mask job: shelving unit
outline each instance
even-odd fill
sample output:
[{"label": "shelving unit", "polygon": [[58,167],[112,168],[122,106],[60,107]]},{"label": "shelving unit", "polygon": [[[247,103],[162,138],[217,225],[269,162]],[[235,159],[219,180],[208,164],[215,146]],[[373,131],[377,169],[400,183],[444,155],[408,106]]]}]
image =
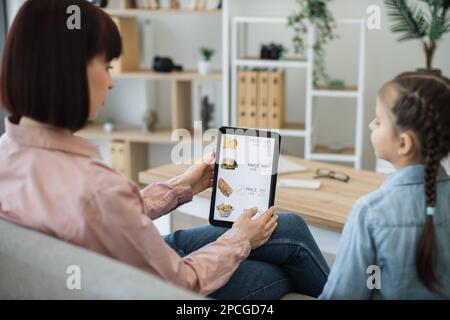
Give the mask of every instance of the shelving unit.
[{"label": "shelving unit", "polygon": [[[132,56],[133,67],[119,68],[112,73],[112,78],[125,81],[136,79],[144,81],[170,81],[170,128],[163,129],[152,132],[144,132],[140,126],[136,126],[120,124],[116,125],[114,130],[110,133],[104,131],[102,124],[92,123],[75,134],[81,137],[94,140],[102,140],[108,142],[111,155],[112,166],[136,182],[138,181],[138,172],[148,168],[148,148],[150,144],[156,144],[173,145],[184,142],[173,130],[177,129],[184,129],[191,133],[195,143],[207,144],[212,141],[203,141],[203,137],[197,137],[194,131],[192,117],[192,98],[198,98],[197,87],[193,86],[193,82],[197,80],[196,86],[200,83],[207,82],[220,82],[224,87],[224,82],[228,80],[228,75],[223,75],[221,70],[216,70],[206,75],[199,74],[196,70],[187,69],[179,72],[172,72],[168,73],[156,72],[150,69],[139,69],[139,59]],[[143,19],[150,17],[171,16],[175,19],[181,15],[195,15],[199,17],[215,15],[221,17],[218,22],[223,29],[226,24],[223,18],[227,11],[227,4],[222,5],[222,9],[205,10],[173,9],[160,9],[154,10],[133,8],[133,0],[119,0],[118,7],[102,9],[108,14],[115,18],[116,23],[123,23],[122,37],[133,34],[132,40],[128,41],[128,52],[136,53],[135,43],[137,43],[136,28],[128,29],[130,18]],[[227,123],[228,112],[223,112],[222,115]],[[228,102],[228,98],[221,95],[225,101],[223,105]],[[228,43],[224,39],[223,44]]]},{"label": "shelving unit", "polygon": [[162,15],[166,15],[189,14],[221,14],[221,9],[206,10],[202,10],[194,9],[196,10],[184,9],[162,9],[152,10],[148,9],[126,8],[105,8],[104,11],[109,14],[115,16],[141,16]]},{"label": "shelving unit", "polygon": [[208,141],[197,135],[192,132],[193,139],[185,141],[178,136],[177,133],[169,129],[158,130],[153,132],[144,132],[140,126],[120,125],[116,126],[115,130],[110,133],[104,131],[102,124],[96,123],[91,123],[82,129],[74,134],[80,137],[92,140],[104,140],[108,141],[112,160],[112,167],[121,172],[138,183],[138,178],[139,172],[148,168],[148,145],[155,144],[175,145],[181,143],[186,143],[201,144],[205,145],[213,142],[215,138],[214,136]]},{"label": "shelving unit", "polygon": [[132,71],[114,74],[112,76],[116,79],[135,79],[158,80],[171,80],[184,81],[205,80],[218,81],[222,80],[222,72],[216,71],[206,75],[199,74],[199,73],[193,70],[189,70],[178,72],[163,73],[159,72],[155,72],[151,70],[139,70],[135,71]]},{"label": "shelving unit", "polygon": [[[221,116],[223,125],[236,125],[237,117],[237,85],[236,81],[238,68],[292,69],[306,72],[305,118],[304,123],[285,123],[279,131],[282,136],[305,139],[304,150],[304,158],[314,160],[353,163],[355,168],[361,168],[362,148],[362,137],[365,53],[365,25],[363,19],[339,19],[338,23],[352,24],[360,27],[359,48],[359,56],[358,63],[359,67],[357,85],[340,88],[336,87],[322,87],[314,88],[312,82],[314,51],[309,47],[304,58],[292,58],[279,61],[269,60],[262,60],[245,54],[238,56],[238,26],[250,24],[287,24],[287,18],[279,17],[231,16],[229,10],[230,0],[222,0],[222,9],[212,10],[162,9],[157,10],[137,9],[129,8],[131,2],[127,0],[121,0],[121,8],[105,9],[108,14],[121,17],[136,17],[156,15],[175,15],[180,14],[219,15],[222,23],[222,46],[223,54],[222,69],[229,72],[216,71],[207,75],[200,75],[194,70],[186,70],[181,72],[159,73],[148,70],[133,70],[112,75],[116,79],[137,79],[157,81],[167,80],[171,82],[171,128],[143,135],[139,128],[129,128],[127,132],[122,130],[112,134],[101,133],[102,129],[98,126],[88,128],[81,133],[86,137],[98,138],[108,140],[120,139],[127,142],[127,134],[136,143],[153,143],[172,144],[169,134],[171,129],[182,128],[192,130],[191,101],[193,90],[192,81],[222,81],[222,105]],[[322,97],[356,99],[356,129],[354,145],[345,147],[339,152],[334,152],[316,140],[318,129],[315,125],[316,99]],[[315,34],[313,28],[308,28],[307,43],[313,43]]]},{"label": "shelving unit", "polygon": [[[342,88],[313,88],[312,82],[313,66],[313,52],[311,48],[307,51],[305,59],[288,59],[281,61],[262,60],[248,55],[237,56],[237,24],[260,23],[286,24],[286,17],[235,17],[239,14],[240,0],[223,0],[221,10],[178,10],[169,9],[157,10],[135,9],[129,8],[131,0],[121,0],[120,8],[104,9],[110,16],[145,18],[167,16],[174,19],[183,15],[194,15],[196,19],[211,17],[221,26],[222,48],[222,69],[206,76],[200,75],[195,70],[188,70],[166,74],[156,73],[151,70],[135,70],[113,75],[114,79],[134,79],[158,81],[166,80],[171,82],[171,127],[146,134],[139,126],[119,126],[111,133],[104,132],[101,124],[92,124],[76,134],[89,139],[108,141],[115,151],[120,150],[124,153],[118,164],[126,175],[137,182],[137,173],[148,168],[148,144],[157,144],[174,145],[180,142],[176,139],[171,139],[172,128],[190,127],[192,121],[190,113],[192,107],[190,103],[191,95],[195,95],[199,92],[191,86],[193,81],[221,81],[221,109],[217,109],[224,125],[236,125],[237,116],[236,99],[236,77],[238,68],[269,68],[290,69],[307,73],[307,93],[305,97],[305,123],[285,123],[279,131],[282,136],[305,139],[304,155],[306,159],[312,159],[353,163],[357,169],[361,167],[362,136],[362,100],[364,89],[364,68],[360,68],[357,86]],[[354,146],[347,148],[338,155],[314,140],[313,118],[315,107],[314,99],[319,97],[342,98],[357,99],[357,132]],[[359,65],[364,66],[365,31],[362,27]],[[314,31],[311,27],[308,33],[308,42],[312,43],[314,39]],[[346,23],[363,24],[362,20],[340,21]],[[165,217],[167,225],[162,229],[169,231],[170,217]],[[248,10],[249,14],[254,14]]]},{"label": "shelving unit", "polygon": [[[281,69],[292,68],[304,69],[308,68],[308,59],[297,59],[275,60],[266,60],[251,58],[239,58],[238,35],[239,25],[252,23],[255,24],[267,23],[278,24],[286,24],[287,22],[286,18],[270,17],[235,17],[232,19],[231,34],[231,55],[232,59],[231,68],[231,110],[232,124],[236,126],[237,124],[237,80],[238,68],[242,67],[255,68],[277,68]],[[307,134],[307,129],[305,124],[286,124],[278,131],[282,136],[299,137],[305,137]]]},{"label": "shelving unit", "polygon": [[[306,59],[266,60],[239,57],[239,50],[238,46],[240,25],[257,24],[287,24],[287,18],[277,17],[241,17],[234,17],[231,22],[231,117],[233,126],[237,124],[237,83],[238,69],[243,67],[252,68],[269,68],[306,70],[305,124],[290,126],[286,123],[278,132],[283,136],[305,138],[305,147],[304,154],[306,159],[323,161],[344,162],[353,163],[355,168],[361,168],[362,154],[362,136],[364,81],[365,49],[365,24],[363,19],[342,19],[337,21],[341,23],[354,24],[360,27],[359,63],[358,82],[357,86],[335,87],[313,87],[313,69],[314,53],[311,45],[307,48]],[[356,98],[356,124],[355,145],[345,147],[338,153],[330,151],[327,147],[316,143],[315,138],[317,133],[313,121],[315,109],[314,100],[318,97],[343,98]],[[315,30],[310,26],[308,30],[307,39],[309,44],[314,43],[315,39]]]},{"label": "shelving unit", "polygon": [[[105,140],[112,141],[116,140],[127,141],[135,143],[162,144],[177,144],[183,141],[175,135],[172,135],[172,129],[163,129],[152,132],[144,132],[141,127],[128,125],[119,125],[110,133],[104,131],[102,124],[96,123],[92,123],[76,133],[76,135],[87,139],[98,140]],[[196,139],[192,142],[207,144],[208,142],[200,139]]]},{"label": "shelving unit", "polygon": [[249,67],[272,68],[307,68],[307,61],[298,59],[289,59],[280,61],[252,59],[236,59],[234,65],[241,67]]},{"label": "shelving unit", "polygon": [[[341,98],[351,98],[356,99],[356,112],[355,135],[354,146],[346,146],[339,152],[333,152],[326,146],[321,145],[315,141],[316,133],[313,129],[306,139],[306,158],[313,160],[353,163],[355,169],[361,169],[362,161],[363,137],[364,105],[364,91],[365,87],[364,80],[365,75],[366,25],[364,19],[339,19],[338,23],[354,25],[359,28],[358,69],[357,86],[352,86],[341,88],[312,88],[311,81],[308,86],[307,93],[307,116],[307,120],[313,127],[314,98],[318,97]],[[312,65],[308,75],[312,78]],[[314,51],[309,47],[311,57]]]}]

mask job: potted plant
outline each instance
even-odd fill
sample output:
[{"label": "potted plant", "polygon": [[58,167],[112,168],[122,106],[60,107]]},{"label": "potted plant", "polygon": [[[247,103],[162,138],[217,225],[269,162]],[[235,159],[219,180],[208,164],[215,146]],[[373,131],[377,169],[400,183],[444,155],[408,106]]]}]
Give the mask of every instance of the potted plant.
[{"label": "potted plant", "polygon": [[394,23],[391,28],[392,32],[401,34],[399,42],[416,39],[421,41],[426,60],[426,67],[425,71],[440,73],[440,71],[433,68],[433,58],[439,42],[446,33],[450,32],[450,16],[449,12],[450,6],[450,0],[421,0],[414,3],[403,0],[385,0],[385,4],[388,9],[388,15]]},{"label": "potted plant", "polygon": [[334,32],[336,25],[335,20],[327,5],[332,0],[296,0],[301,9],[288,16],[288,26],[294,29],[294,33],[293,42],[295,53],[304,53],[305,49],[305,41],[303,37],[308,33],[308,24],[314,27],[316,35],[314,44],[307,44],[313,46],[314,54],[315,52],[314,63],[313,82],[316,87],[320,84],[328,84],[329,78],[325,68],[325,51],[324,46],[330,41],[336,38],[337,36]]},{"label": "potted plant", "polygon": [[204,75],[210,73],[212,68],[211,59],[215,52],[215,50],[210,48],[204,47],[203,46],[200,50],[203,59],[198,62],[198,71],[199,73]]}]

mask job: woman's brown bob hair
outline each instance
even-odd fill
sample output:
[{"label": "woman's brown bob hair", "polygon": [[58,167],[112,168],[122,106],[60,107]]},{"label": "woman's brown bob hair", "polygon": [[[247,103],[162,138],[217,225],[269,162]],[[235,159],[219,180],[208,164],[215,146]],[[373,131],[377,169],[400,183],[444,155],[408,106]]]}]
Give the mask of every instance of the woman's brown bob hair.
[{"label": "woman's brown bob hair", "polygon": [[[12,122],[18,122],[22,115],[56,127],[77,131],[82,128],[88,120],[89,112],[89,89],[87,75],[87,65],[96,55],[104,55],[107,62],[121,56],[122,46],[120,35],[114,22],[105,12],[84,0],[28,0],[20,9],[9,31],[4,49],[0,80],[0,96],[2,104],[10,114]],[[67,13],[68,6],[77,5],[80,9],[81,29],[68,29],[67,22],[73,13]]]}]

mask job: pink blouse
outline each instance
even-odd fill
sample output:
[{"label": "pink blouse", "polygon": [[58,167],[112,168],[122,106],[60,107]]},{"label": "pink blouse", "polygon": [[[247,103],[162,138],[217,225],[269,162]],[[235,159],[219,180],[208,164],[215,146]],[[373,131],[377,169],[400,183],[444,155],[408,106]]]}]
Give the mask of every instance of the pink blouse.
[{"label": "pink blouse", "polygon": [[190,186],[177,182],[176,178],[166,183],[153,184],[140,191],[136,185],[100,161],[100,154],[96,146],[83,139],[60,130],[16,125],[5,119],[6,133],[0,137],[0,217],[20,225],[33,229],[111,257],[151,273],[180,286],[205,295],[209,294],[224,285],[238,266],[250,254],[250,244],[240,229],[230,229],[214,242],[182,258],[165,243],[152,221],[168,213],[180,205],[193,199]]}]

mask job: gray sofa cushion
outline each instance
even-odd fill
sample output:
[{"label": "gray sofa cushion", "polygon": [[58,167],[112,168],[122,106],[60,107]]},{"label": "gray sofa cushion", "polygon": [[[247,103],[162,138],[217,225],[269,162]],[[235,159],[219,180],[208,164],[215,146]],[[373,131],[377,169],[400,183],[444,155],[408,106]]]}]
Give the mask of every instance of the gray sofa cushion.
[{"label": "gray sofa cushion", "polygon": [[[185,300],[204,298],[188,291],[174,286],[163,281],[158,278],[140,270],[102,255],[48,236],[44,234],[18,226],[0,218],[0,299],[181,299]],[[66,273],[69,266],[75,265],[80,268],[81,289],[68,289],[66,284],[68,279],[73,279],[74,274]]]},{"label": "gray sofa cushion", "polygon": [[[32,230],[24,228],[0,218],[0,299],[170,299],[179,300],[206,299],[188,291],[165,282],[154,276],[133,267],[110,258]],[[81,288],[71,290],[67,288],[67,281],[71,279],[72,275],[67,273],[68,267],[74,265],[80,268]],[[291,293],[282,298],[285,300],[308,300],[313,298],[295,293]],[[331,265],[334,257],[327,257]]]}]

